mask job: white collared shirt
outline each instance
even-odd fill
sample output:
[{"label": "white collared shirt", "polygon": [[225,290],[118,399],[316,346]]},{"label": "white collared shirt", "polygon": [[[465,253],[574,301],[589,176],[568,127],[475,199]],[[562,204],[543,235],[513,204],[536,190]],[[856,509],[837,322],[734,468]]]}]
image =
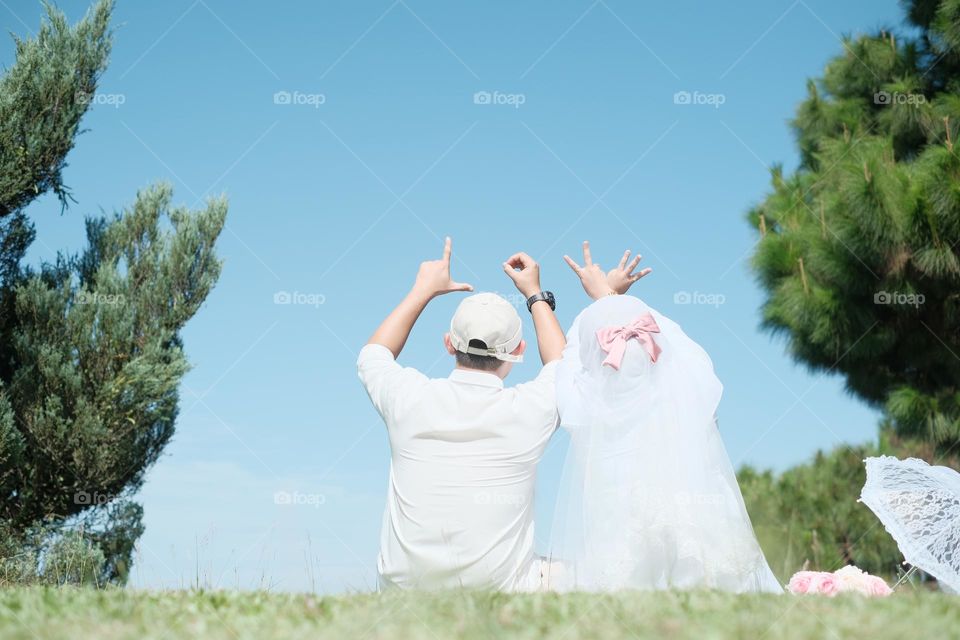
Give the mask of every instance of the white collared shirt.
[{"label": "white collared shirt", "polygon": [[430,588],[456,587],[530,591],[539,585],[539,562],[534,553],[534,493],[536,468],[558,423],[554,379],[557,362],[546,364],[535,380],[507,389],[496,374],[456,368],[447,379],[430,379],[417,370],[400,366],[386,347],[372,343],[361,350],[358,360],[359,377],[387,427],[391,449],[391,467],[378,564],[381,587]]}]

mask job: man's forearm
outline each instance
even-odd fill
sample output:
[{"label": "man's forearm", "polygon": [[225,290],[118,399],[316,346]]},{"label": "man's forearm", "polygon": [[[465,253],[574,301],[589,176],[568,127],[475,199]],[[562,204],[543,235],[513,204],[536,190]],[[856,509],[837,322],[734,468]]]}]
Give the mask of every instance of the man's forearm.
[{"label": "man's forearm", "polygon": [[538,301],[532,305],[531,310],[538,343],[539,352],[542,362],[546,364],[555,360],[559,360],[566,344],[565,336],[559,322],[549,304],[544,301]]},{"label": "man's forearm", "polygon": [[367,344],[379,344],[388,348],[393,354],[395,358],[399,356],[412,329],[419,316],[430,301],[431,297],[413,289],[386,318],[370,338]]}]

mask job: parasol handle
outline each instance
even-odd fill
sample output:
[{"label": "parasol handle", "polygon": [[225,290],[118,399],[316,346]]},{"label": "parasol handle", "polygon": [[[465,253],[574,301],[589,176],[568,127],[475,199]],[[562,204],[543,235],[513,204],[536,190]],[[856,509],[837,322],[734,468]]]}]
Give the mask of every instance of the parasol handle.
[{"label": "parasol handle", "polygon": [[917,569],[916,565],[912,565],[910,569],[893,585],[892,590],[896,590],[899,585],[909,578]]}]

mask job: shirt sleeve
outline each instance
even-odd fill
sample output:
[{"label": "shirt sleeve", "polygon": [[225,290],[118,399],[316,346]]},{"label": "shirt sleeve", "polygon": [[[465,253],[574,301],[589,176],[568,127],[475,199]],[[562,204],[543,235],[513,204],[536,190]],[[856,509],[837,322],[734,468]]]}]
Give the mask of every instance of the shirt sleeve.
[{"label": "shirt sleeve", "polygon": [[415,391],[428,381],[427,377],[415,369],[401,366],[395,359],[391,351],[381,344],[367,344],[359,353],[357,364],[359,377],[375,408],[388,424],[395,419],[401,409],[401,403],[411,400]]},{"label": "shirt sleeve", "polygon": [[557,408],[556,372],[560,361],[555,360],[544,365],[537,377],[532,381],[518,385],[517,388],[525,404],[539,408],[542,413],[545,422],[551,429],[555,429],[559,423],[559,416]]}]

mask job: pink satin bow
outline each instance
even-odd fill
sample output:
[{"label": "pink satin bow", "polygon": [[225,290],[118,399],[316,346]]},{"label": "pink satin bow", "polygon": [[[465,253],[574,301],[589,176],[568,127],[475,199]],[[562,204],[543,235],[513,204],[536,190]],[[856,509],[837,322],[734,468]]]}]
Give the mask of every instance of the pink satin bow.
[{"label": "pink satin bow", "polygon": [[596,334],[600,346],[607,355],[602,364],[611,366],[616,370],[620,369],[628,340],[635,339],[639,341],[649,355],[652,362],[656,362],[661,350],[654,340],[652,334],[661,332],[651,313],[644,313],[629,324],[619,327],[606,327],[598,330]]}]

